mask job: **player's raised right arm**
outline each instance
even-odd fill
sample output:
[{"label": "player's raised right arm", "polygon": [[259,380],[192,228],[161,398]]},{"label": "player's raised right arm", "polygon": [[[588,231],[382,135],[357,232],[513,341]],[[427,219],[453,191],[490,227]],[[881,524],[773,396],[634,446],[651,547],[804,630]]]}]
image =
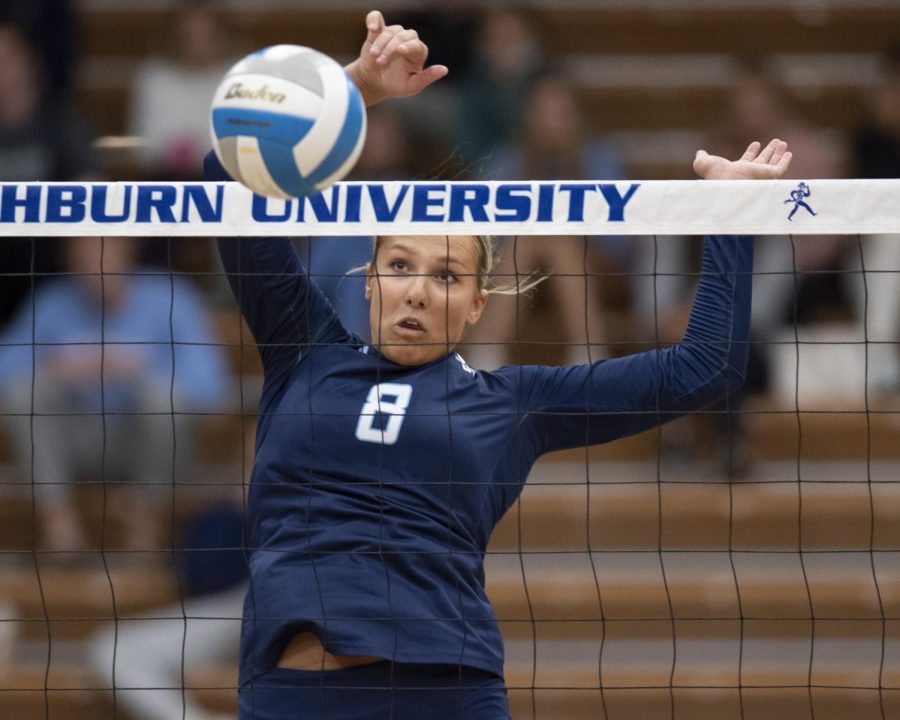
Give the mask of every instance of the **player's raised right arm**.
[{"label": "player's raised right arm", "polygon": [[[320,343],[338,342],[347,336],[330,304],[310,279],[289,238],[249,238],[229,236],[218,239],[218,249],[231,288],[239,304],[243,316],[258,346],[266,375],[293,367],[300,353]],[[209,181],[228,181],[232,180],[211,151],[204,160],[205,179]]]}]

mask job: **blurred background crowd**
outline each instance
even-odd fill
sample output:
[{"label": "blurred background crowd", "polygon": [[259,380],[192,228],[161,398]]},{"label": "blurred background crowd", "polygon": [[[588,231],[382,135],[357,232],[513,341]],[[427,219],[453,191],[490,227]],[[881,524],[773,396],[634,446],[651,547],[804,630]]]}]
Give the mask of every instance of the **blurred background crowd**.
[{"label": "blurred background crowd", "polygon": [[[735,157],[751,140],[786,139],[795,153],[790,178],[894,178],[900,169],[900,8],[895,3],[813,2],[682,2],[489,2],[386,2],[387,20],[416,28],[450,76],[417,98],[370,109],[367,145],[350,179],[689,179],[695,149]],[[175,545],[212,514],[220,520],[240,506],[241,473],[249,460],[242,412],[253,412],[259,370],[208,240],[4,239],[0,262],[0,416],[7,475],[32,478],[37,488],[32,537],[3,537],[5,548],[70,552],[108,543],[136,552]],[[312,3],[253,0],[29,0],[0,6],[0,181],[201,180],[201,161],[208,148],[209,99],[228,67],[248,51],[282,42],[310,45],[348,62],[361,45],[366,4],[336,0]],[[761,238],[758,245],[752,361],[746,391],[719,414],[682,424],[665,436],[667,459],[678,463],[710,458],[732,478],[752,471],[752,455],[741,434],[746,399],[793,400],[798,387],[779,343],[786,338],[835,343],[827,358],[808,357],[809,385],[858,400],[859,385],[873,397],[889,397],[900,389],[897,352],[900,275],[887,271],[900,270],[900,242],[890,237]],[[676,341],[683,328],[699,254],[697,238],[502,238],[501,273],[547,272],[551,278],[527,298],[492,298],[497,306],[462,351],[474,366],[488,368],[508,362],[566,363],[609,357]],[[345,274],[368,259],[366,238],[297,240],[306,262],[353,332],[368,334],[361,278]],[[130,518],[114,511],[97,536],[97,504],[82,508],[67,488],[76,478],[100,475],[112,482],[113,498]],[[238,466],[236,485],[178,498],[171,479],[195,478],[202,460],[208,474],[220,478],[222,457]],[[207,584],[205,592],[222,592],[233,609],[240,572]],[[109,637],[94,640],[98,666],[105,667]],[[867,353],[846,348],[867,338]],[[164,343],[175,335],[178,357]],[[143,440],[140,457],[133,450],[135,436]],[[214,539],[227,548],[234,535]]]},{"label": "blurred background crowd", "polygon": [[[861,6],[850,2],[743,3],[743,11],[719,2],[657,3],[650,6],[611,2],[589,9],[581,3],[451,1],[385,7],[389,20],[417,28],[430,47],[432,60],[450,66],[450,77],[416,99],[380,105],[370,111],[367,145],[351,179],[690,179],[692,152],[701,147],[715,154],[736,155],[753,139],[784,137],[795,151],[791,178],[893,178],[900,158],[900,41],[890,3]],[[199,180],[201,160],[208,149],[208,111],[211,95],[227,68],[249,50],[281,42],[308,44],[346,62],[358,50],[365,7],[359,3],[303,3],[191,0],[105,3],[98,0],[40,0],[6,4],[0,16],[0,180]],[[495,310],[464,348],[473,365],[488,368],[507,362],[577,362],[625,353],[680,337],[698,255],[697,238],[519,238],[503,238],[500,273],[548,272],[551,279],[526,298],[494,298]],[[766,238],[759,242],[753,362],[748,394],[795,391],[773,342],[799,325],[823,341],[845,332],[871,342],[864,367],[866,387],[877,393],[897,390],[898,285],[891,273],[872,274],[864,283],[859,268],[899,269],[897,244],[880,238]],[[0,323],[28,329],[24,299],[68,263],[63,241],[24,239],[6,242],[0,263],[6,290],[0,298]],[[333,242],[312,238],[297,241],[309,265],[351,329],[364,336],[368,327],[359,278],[344,274],[368,259],[365,238]],[[201,292],[210,310],[230,306],[209,241],[145,242],[131,262],[142,267],[174,269]]]},{"label": "blurred background crowd", "polygon": [[[675,4],[641,12],[623,3],[592,14],[578,4],[454,1],[385,9],[391,21],[417,28],[431,49],[431,60],[451,67],[450,77],[418,98],[371,109],[367,144],[351,179],[678,179],[691,177],[690,162],[696,148],[734,157],[751,139],[786,138],[795,153],[792,178],[894,178],[900,163],[900,33],[876,35],[850,3],[789,3],[776,11],[750,7],[734,24],[752,21],[769,30],[765,42],[722,22],[721,4],[697,2],[693,22]],[[0,180],[200,180],[202,156],[208,151],[209,100],[227,68],[245,53],[266,44],[293,42],[315,46],[342,61],[352,59],[362,39],[362,5],[228,2],[205,0],[148,3],[39,0],[5,4],[0,16]],[[160,271],[179,272],[177,310],[194,334],[185,360],[206,367],[207,388],[184,376],[183,411],[222,410],[234,404],[225,387],[237,374],[253,376],[252,354],[243,368],[225,361],[215,343],[239,342],[234,321],[220,319],[231,306],[209,241],[107,243],[103,251],[107,286],[98,283],[101,244],[24,238],[3,242],[0,363],[6,410],[22,412],[5,425],[20,451],[33,430],[56,452],[38,450],[35,474],[54,498],[46,513],[51,545],[70,549],[82,539],[61,490],[78,472],[97,469],[99,460],[80,451],[101,445],[78,438],[65,453],[48,428],[32,428],[29,417],[33,296],[60,308],[35,317],[42,342],[60,343],[34,371],[48,412],[97,412],[99,399],[83,389],[103,371],[131,390],[107,396],[107,405],[137,410],[167,401],[170,364],[148,351],[168,317],[170,283]],[[494,298],[495,308],[463,350],[474,366],[489,368],[508,362],[582,362],[676,341],[682,330],[699,249],[696,238],[518,238],[502,238],[502,273],[547,272],[551,279],[526,298]],[[838,332],[857,339],[867,329],[870,345],[866,381],[876,393],[897,390],[898,276],[874,273],[864,284],[858,268],[899,269],[900,245],[881,238],[850,238],[765,238],[759,242],[753,361],[746,394],[766,394],[779,384],[775,341],[800,324],[827,338]],[[367,239],[298,239],[298,248],[352,330],[365,337],[368,323],[360,278],[345,274],[367,261]],[[100,311],[121,324],[121,347],[91,358],[65,342],[86,342]],[[153,302],[135,303],[113,284],[142,283]],[[156,336],[136,323],[149,305],[161,313]],[[110,440],[107,469],[128,475],[127,463]],[[148,456],[172,458],[164,428],[145,437],[161,439]],[[694,453],[696,429],[672,443]],[[184,427],[180,453],[189,458],[193,434]],[[84,304],[84,328],[71,321],[71,309]],[[141,463],[143,474],[165,476],[167,469]],[[737,471],[744,462],[730,443],[728,459]],[[864,48],[853,46],[852,33],[868,32]],[[725,413],[733,436],[740,416]],[[605,27],[618,15],[618,29]]]}]

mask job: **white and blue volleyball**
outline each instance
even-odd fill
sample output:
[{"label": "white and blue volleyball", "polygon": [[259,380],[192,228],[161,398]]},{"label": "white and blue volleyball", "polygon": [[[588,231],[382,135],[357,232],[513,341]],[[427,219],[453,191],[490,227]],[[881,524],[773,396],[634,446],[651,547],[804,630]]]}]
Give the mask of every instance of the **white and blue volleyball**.
[{"label": "white and blue volleyball", "polygon": [[216,92],[211,106],[211,131],[214,150],[230,176],[260,195],[284,199],[313,195],[341,179],[352,169],[363,147],[366,131],[365,105],[360,93],[343,68],[329,56],[306,47],[291,45],[277,45],[255,52],[237,63],[228,71]]}]

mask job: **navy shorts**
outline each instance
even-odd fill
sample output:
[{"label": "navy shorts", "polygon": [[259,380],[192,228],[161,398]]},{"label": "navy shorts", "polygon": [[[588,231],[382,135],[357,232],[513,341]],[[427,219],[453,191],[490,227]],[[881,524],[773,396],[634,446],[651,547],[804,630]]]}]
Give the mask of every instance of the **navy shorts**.
[{"label": "navy shorts", "polygon": [[316,672],[277,668],[257,678],[239,690],[240,720],[509,720],[510,716],[506,689],[502,678],[481,669],[449,665],[407,664],[384,661],[346,669]]}]

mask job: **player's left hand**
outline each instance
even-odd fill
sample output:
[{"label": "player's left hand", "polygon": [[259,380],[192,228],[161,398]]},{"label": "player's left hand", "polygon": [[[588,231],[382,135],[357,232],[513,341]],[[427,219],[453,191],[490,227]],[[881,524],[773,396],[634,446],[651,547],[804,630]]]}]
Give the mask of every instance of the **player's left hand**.
[{"label": "player's left hand", "polygon": [[381,12],[373,10],[366,17],[367,35],[358,59],[349,65],[346,69],[364,97],[367,106],[389,97],[405,97],[417,94],[430,85],[447,75],[449,69],[443,65],[425,66],[429,50],[415,30],[398,25],[387,26]]},{"label": "player's left hand", "polygon": [[789,167],[792,155],[787,149],[787,143],[774,138],[764,149],[759,142],[753,141],[739,160],[730,161],[723,157],[710,155],[704,150],[698,150],[693,165],[694,170],[701,178],[713,180],[732,179],[776,179],[782,177]]}]

